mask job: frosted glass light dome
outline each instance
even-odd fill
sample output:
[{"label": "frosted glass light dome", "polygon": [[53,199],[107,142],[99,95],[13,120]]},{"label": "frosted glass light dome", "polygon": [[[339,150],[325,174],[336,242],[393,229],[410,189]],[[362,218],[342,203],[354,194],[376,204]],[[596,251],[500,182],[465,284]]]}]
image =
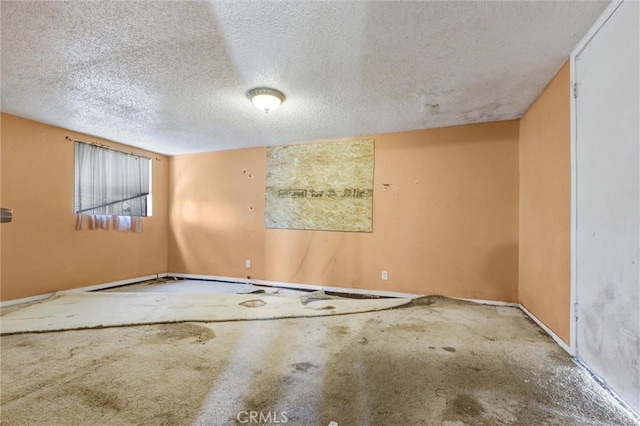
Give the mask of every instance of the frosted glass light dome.
[{"label": "frosted glass light dome", "polygon": [[276,110],[285,99],[285,97],[283,93],[275,89],[269,88],[256,88],[248,91],[247,96],[258,109],[267,112],[265,113]]}]

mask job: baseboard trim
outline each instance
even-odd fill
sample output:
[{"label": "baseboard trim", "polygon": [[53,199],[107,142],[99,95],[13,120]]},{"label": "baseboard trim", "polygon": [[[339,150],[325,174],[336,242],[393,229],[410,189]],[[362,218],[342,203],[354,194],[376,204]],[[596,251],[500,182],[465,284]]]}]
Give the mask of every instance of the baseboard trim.
[{"label": "baseboard trim", "polygon": [[160,273],[158,274],[148,275],[134,278],[111,282],[88,286],[76,288],[68,290],[60,291],[63,292],[88,292],[131,284],[139,282],[162,278],[169,276],[167,273]]},{"label": "baseboard trim", "polygon": [[[158,274],[148,275],[129,279],[111,282],[65,290],[59,291],[59,293],[68,292],[87,292],[120,286],[155,279],[162,278],[168,276],[167,272]],[[19,304],[35,302],[49,298],[58,292],[53,292],[44,294],[32,296],[24,298],[14,299],[0,302],[0,308]]]},{"label": "baseboard trim", "polygon": [[[116,287],[159,278],[170,277],[237,283],[261,285],[273,287],[308,290],[321,290],[339,293],[346,293],[399,298],[417,298],[425,295],[419,294],[378,290],[371,290],[330,286],[262,280],[233,277],[178,273],[169,272],[143,276],[134,278],[65,290],[62,292],[87,292]],[[564,350],[571,355],[574,356],[569,346],[546,325],[522,305],[518,303],[464,298],[454,298],[461,300],[487,305],[513,307],[518,307],[537,324]],[[54,293],[39,295],[0,302],[0,307],[4,307],[19,304],[39,301],[51,297]]]},{"label": "baseboard trim", "polygon": [[471,302],[479,304],[495,306],[510,307],[514,307],[518,308],[520,306],[518,303],[512,302],[496,301],[480,299],[463,298],[459,298],[455,297],[453,299]]},{"label": "baseboard trim", "polygon": [[51,297],[56,293],[48,293],[40,295],[33,296],[22,298],[9,300],[0,302],[0,308],[21,304],[35,302],[43,300]]},{"label": "baseboard trim", "polygon": [[260,285],[272,287],[307,290],[321,290],[338,293],[344,293],[370,295],[385,297],[402,298],[416,298],[424,295],[408,293],[377,290],[371,290],[352,288],[338,287],[317,285],[297,283],[293,283],[273,281],[220,276],[172,273],[166,274],[171,277],[227,282]]},{"label": "baseboard trim", "polygon": [[528,316],[549,335],[558,345],[570,355],[573,356],[575,355],[571,349],[571,347],[565,342],[554,332],[539,319],[526,308],[522,304],[518,304],[518,307]]}]

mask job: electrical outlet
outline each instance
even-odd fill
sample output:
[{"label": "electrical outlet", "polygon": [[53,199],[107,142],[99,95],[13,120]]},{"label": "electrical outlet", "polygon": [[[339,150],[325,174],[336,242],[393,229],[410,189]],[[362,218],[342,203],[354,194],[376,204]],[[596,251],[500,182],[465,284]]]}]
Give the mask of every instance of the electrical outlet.
[{"label": "electrical outlet", "polygon": [[388,271],[384,270],[383,270],[381,274],[381,279],[384,280],[388,280]]},{"label": "electrical outlet", "polygon": [[245,262],[245,267],[248,269],[252,268],[251,267],[251,261],[250,259],[246,259]]}]

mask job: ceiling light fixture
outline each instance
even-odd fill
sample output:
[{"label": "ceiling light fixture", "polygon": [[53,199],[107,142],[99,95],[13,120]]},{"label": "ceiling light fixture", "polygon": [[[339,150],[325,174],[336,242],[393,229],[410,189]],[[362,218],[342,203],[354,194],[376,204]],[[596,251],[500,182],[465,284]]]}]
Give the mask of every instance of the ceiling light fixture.
[{"label": "ceiling light fixture", "polygon": [[247,96],[258,109],[266,112],[267,113],[278,108],[285,99],[285,95],[281,92],[275,89],[262,87],[252,89],[247,92]]}]

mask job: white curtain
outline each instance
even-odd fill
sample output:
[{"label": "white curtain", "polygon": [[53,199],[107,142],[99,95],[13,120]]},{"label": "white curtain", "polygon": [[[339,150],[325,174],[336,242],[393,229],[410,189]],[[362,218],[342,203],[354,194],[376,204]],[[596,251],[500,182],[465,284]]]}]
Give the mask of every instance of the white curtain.
[{"label": "white curtain", "polygon": [[75,211],[78,215],[77,229],[113,229],[123,231],[142,232],[142,217],[147,215],[147,202],[150,191],[150,159],[116,151],[102,147],[75,141]]}]

